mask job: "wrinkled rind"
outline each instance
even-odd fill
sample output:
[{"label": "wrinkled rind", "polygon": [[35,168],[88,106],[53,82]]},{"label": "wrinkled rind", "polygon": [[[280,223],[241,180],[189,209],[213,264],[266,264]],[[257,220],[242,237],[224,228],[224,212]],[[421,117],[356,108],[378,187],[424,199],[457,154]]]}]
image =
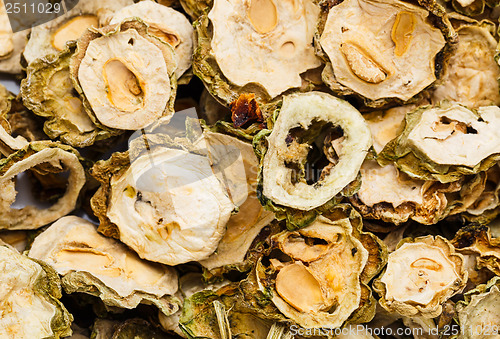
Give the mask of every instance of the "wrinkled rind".
[{"label": "wrinkled rind", "polygon": [[[125,7],[116,13],[109,24],[115,24],[129,17],[139,17],[151,26],[155,26],[163,32],[167,32],[176,36],[179,40],[179,44],[173,47],[175,51],[178,66],[175,72],[178,79],[178,84],[188,84],[192,76],[191,68],[193,47],[193,41],[194,33],[192,25],[184,15],[172,8],[158,4],[152,1],[143,1],[132,5]],[[161,33],[157,37],[168,43],[170,42],[162,38]]]},{"label": "wrinkled rind", "polygon": [[96,15],[99,26],[104,26],[108,24],[114,12],[125,6],[133,4],[133,0],[117,0],[104,2],[97,0],[88,0],[84,1],[79,1],[73,8],[63,15],[41,25],[34,27],[23,53],[23,58],[27,65],[40,57],[59,52],[52,44],[52,34],[56,33],[59,28],[76,17],[87,15]]},{"label": "wrinkled rind", "polygon": [[[498,328],[500,324],[498,320],[498,301],[500,298],[500,277],[496,276],[486,283],[480,285],[464,294],[464,300],[459,301],[456,305],[456,309],[457,313],[454,319],[460,324],[461,330],[461,334],[459,338],[465,339],[497,337],[499,333]],[[490,297],[494,299],[487,302]]]},{"label": "wrinkled rind", "polygon": [[[370,108],[378,108],[385,107],[389,105],[401,105],[421,101],[425,96],[426,91],[433,88],[433,83],[409,100],[405,101],[398,98],[383,98],[376,100],[369,99],[357,93],[348,87],[341,84],[336,79],[331,62],[319,43],[320,38],[323,33],[330,8],[341,2],[319,1],[322,5],[323,9],[319,19],[315,36],[314,42],[316,53],[324,62],[325,66],[322,73],[322,80],[336,95],[343,96],[354,96],[360,98],[363,104]],[[446,10],[435,0],[418,0],[418,5],[430,12],[430,20],[434,26],[440,29],[446,41],[446,46],[435,56],[435,74],[438,79],[446,67],[447,62],[451,55],[457,38],[454,30],[446,14]]]},{"label": "wrinkled rind", "polygon": [[[361,184],[361,177],[358,171],[353,181],[344,187],[336,196],[332,196],[330,200],[318,207],[308,210],[302,210],[279,204],[275,202],[264,194],[264,160],[269,148],[269,144],[268,139],[272,132],[271,128],[275,128],[276,119],[282,107],[282,101],[268,105],[266,110],[270,115],[267,120],[267,125],[269,129],[263,129],[254,136],[253,143],[254,150],[260,162],[259,177],[259,181],[257,187],[257,193],[262,205],[267,209],[275,213],[278,220],[287,219],[287,227],[291,230],[307,226],[319,215],[328,210],[340,202],[343,197],[351,196],[357,192]],[[332,121],[333,124],[343,123],[341,116],[335,117],[336,121]],[[356,130],[357,133],[370,133],[368,129],[359,131],[361,128]],[[296,94],[299,99],[301,95],[312,96],[315,92],[304,94]],[[369,144],[366,142],[366,151],[368,151]],[[303,121],[297,121],[299,127]],[[343,154],[344,158],[350,154]],[[341,100],[334,97],[330,97],[336,100]],[[321,95],[327,97],[325,93]],[[369,142],[371,143],[371,137]]]},{"label": "wrinkled rind", "polygon": [[73,317],[59,300],[62,297],[60,279],[56,272],[51,267],[40,261],[28,257],[19,253],[11,247],[0,242],[0,246],[9,250],[12,251],[12,255],[22,257],[22,260],[29,260],[41,266],[41,273],[33,282],[33,293],[55,307],[55,313],[50,322],[50,327],[54,335],[46,339],[57,339],[69,336],[72,334],[71,325]]},{"label": "wrinkled rind", "polygon": [[[243,93],[254,93],[258,103],[269,103],[273,98],[269,95],[264,87],[256,83],[249,83],[242,87],[234,84],[227,79],[218,65],[211,47],[213,28],[206,12],[198,18],[193,24],[195,31],[195,45],[193,59],[193,73],[202,80],[208,92],[224,106],[229,106],[230,103],[238,99],[239,95]],[[289,89],[277,96],[274,100],[278,100],[282,96],[299,91],[305,92],[314,89],[313,83],[308,83],[300,89]]]},{"label": "wrinkled rind", "polygon": [[463,213],[465,217],[468,208],[470,208],[480,196],[485,188],[486,182],[486,176],[484,172],[474,175],[466,177],[454,182],[444,184],[437,181],[427,181],[423,183],[422,205],[412,201],[407,201],[397,206],[387,202],[380,202],[370,206],[363,203],[357,193],[349,198],[350,203],[361,213],[364,218],[371,219],[380,220],[384,222],[400,225],[410,220],[426,225],[433,225],[449,216]]},{"label": "wrinkled rind", "polygon": [[99,232],[106,236],[118,239],[120,238],[120,233],[117,225],[111,222],[111,221],[107,216],[107,207],[109,203],[111,188],[111,180],[114,175],[121,175],[127,170],[130,165],[130,158],[128,152],[118,153],[113,153],[109,160],[103,161],[105,160],[97,161],[90,171],[91,174],[101,185],[90,201],[92,209],[95,215],[100,221],[98,229]]},{"label": "wrinkled rind", "polygon": [[160,309],[163,314],[170,315],[176,312],[179,308],[179,302],[177,298],[172,296],[164,296],[161,298],[151,294],[138,291],[128,297],[121,297],[112,290],[89,273],[81,271],[75,271],[63,276],[61,280],[61,283],[66,293],[78,293],[77,292],[90,294],[100,298],[108,306],[112,306],[122,308],[134,308],[140,303],[149,303],[154,305]]},{"label": "wrinkled rind", "polygon": [[[442,183],[447,183],[459,180],[466,175],[473,175],[487,170],[496,164],[500,159],[500,153],[491,155],[482,160],[474,167],[470,167],[454,165],[443,165],[435,163],[419,150],[409,145],[408,140],[409,135],[418,124],[423,114],[426,110],[442,108],[448,108],[448,103],[438,107],[425,106],[407,114],[405,118],[403,131],[394,139],[389,142],[379,154],[377,160],[382,167],[388,164],[393,163],[402,171],[411,177],[424,180],[436,180]],[[478,112],[470,111],[478,116]]]},{"label": "wrinkled rind", "polygon": [[179,2],[186,13],[190,16],[193,21],[197,20],[201,15],[208,13],[213,4],[213,0],[180,0]]},{"label": "wrinkled rind", "polygon": [[[28,76],[21,82],[21,91],[24,105],[34,113],[47,119],[44,125],[44,132],[52,139],[59,139],[64,143],[68,144],[75,147],[84,147],[92,145],[95,141],[109,138],[122,132],[101,127],[92,124],[93,128],[90,132],[81,132],[70,115],[68,118],[65,110],[60,107],[53,107],[50,102],[60,98],[55,95],[51,100],[50,96],[51,90],[49,82],[53,76],[59,72],[68,71],[68,77],[64,84],[67,88],[68,94],[75,89],[69,77],[69,65],[71,57],[76,53],[76,42],[67,43],[66,49],[57,54],[50,55],[37,59],[30,64],[26,71]],[[83,119],[89,119],[86,113],[82,109]]]},{"label": "wrinkled rind", "polygon": [[4,118],[6,114],[10,112],[12,106],[12,102],[15,98],[1,83],[0,86],[0,117]]},{"label": "wrinkled rind", "polygon": [[[36,229],[45,225],[71,212],[76,206],[80,191],[85,183],[86,179],[84,168],[81,164],[85,161],[80,157],[78,152],[71,147],[57,143],[45,141],[31,142],[24,148],[6,158],[0,160],[0,180],[4,190],[9,189],[8,181],[14,177],[19,173],[11,173],[8,178],[4,175],[9,174],[9,169],[19,163],[24,162],[23,168],[32,169],[42,175],[50,173],[58,173],[66,170],[70,171],[66,193],[53,205],[45,210],[32,206],[27,206],[21,209],[11,209],[10,206],[15,198],[14,192],[10,190],[3,198],[2,204],[1,223],[0,228],[4,228],[13,230],[20,229]],[[34,165],[29,164],[30,161],[36,161]],[[37,155],[41,153],[44,157]]]},{"label": "wrinkled rind", "polygon": [[[143,303],[152,304],[158,307],[166,316],[176,312],[179,307],[179,302],[173,295],[177,289],[177,274],[174,269],[144,261],[140,264],[132,267],[138,269],[136,273],[143,274],[143,279],[149,274],[156,274],[156,270],[161,269],[161,278],[154,276],[155,279],[160,279],[161,286],[156,287],[151,283],[144,282],[131,275],[129,281],[127,272],[131,267],[127,267],[127,259],[129,255],[136,259],[135,253],[117,241],[98,234],[94,225],[83,219],[72,216],[59,219],[46,230],[36,237],[30,248],[29,255],[43,261],[52,266],[62,277],[62,286],[67,293],[83,292],[99,297],[108,306],[132,309]],[[76,251],[86,249],[91,253],[105,256],[113,261],[108,266],[86,268],[84,263],[75,262],[64,258],[58,258],[59,254],[65,250]],[[100,269],[119,270],[118,276],[112,276],[116,273],[105,273],[99,272]],[[116,278],[121,277],[124,281],[122,286]],[[60,236],[60,238],[51,240],[55,236]]]},{"label": "wrinkled rind", "polygon": [[[352,237],[364,251],[363,259],[357,275],[359,284],[359,297],[357,307],[343,319],[336,319],[336,315],[326,311],[321,312],[303,313],[297,310],[280,297],[275,288],[274,270],[263,265],[262,260],[257,263],[255,270],[255,278],[260,291],[263,295],[265,300],[272,301],[286,317],[304,328],[333,328],[348,324],[357,324],[371,321],[375,314],[376,301],[368,284],[385,266],[387,258],[387,248],[380,239],[371,233],[362,231],[362,218],[349,204],[340,204],[331,209],[328,213],[323,214],[322,220],[331,222],[333,227],[345,228],[346,233],[339,237]],[[272,236],[271,241],[272,246],[268,253],[279,247],[281,238],[294,234],[299,234],[300,231],[285,231]],[[357,248],[352,250],[353,256],[361,250]],[[336,307],[343,307],[342,303]],[[312,267],[310,262],[307,267]],[[323,256],[317,259],[322,260]]]},{"label": "wrinkled rind", "polygon": [[[179,320],[180,327],[184,334],[189,338],[219,338],[221,333],[218,328],[218,320],[214,306],[214,303],[221,303],[226,312],[231,333],[236,337],[258,339],[262,338],[266,335],[274,321],[258,314],[252,307],[246,298],[244,290],[244,285],[234,283],[225,286],[214,292],[206,290],[194,294],[184,301],[182,314]],[[276,310],[270,305],[266,306],[262,305],[261,312],[272,312]]]},{"label": "wrinkled rind", "polygon": [[[464,289],[467,282],[468,274],[464,267],[464,259],[462,255],[458,253],[450,242],[441,236],[434,237],[430,235],[428,236],[413,238],[406,238],[400,241],[394,253],[405,244],[411,244],[422,243],[422,246],[430,246],[439,248],[453,264],[455,272],[460,276],[453,284],[450,289],[443,291],[439,294],[433,296],[432,301],[425,305],[395,300],[390,300],[386,299],[387,295],[387,285],[381,281],[388,268],[385,268],[379,277],[375,279],[372,285],[374,290],[380,297],[379,302],[382,307],[390,312],[395,312],[402,316],[411,317],[420,316],[426,318],[434,318],[440,315],[443,310],[443,303],[453,296],[459,293]],[[391,260],[391,254],[388,258],[388,264]]]},{"label": "wrinkled rind", "polygon": [[174,106],[177,89],[177,81],[174,73],[176,68],[176,64],[174,58],[174,51],[172,47],[158,38],[148,33],[148,25],[136,17],[134,20],[124,20],[121,24],[107,26],[101,29],[89,29],[77,42],[75,53],[71,57],[69,64],[70,70],[70,76],[74,87],[81,97],[85,111],[96,126],[104,130],[116,132],[117,129],[106,126],[101,123],[96,116],[89,101],[86,97],[84,92],[79,82],[79,67],[86,54],[86,51],[91,41],[103,37],[111,36],[118,33],[123,32],[129,29],[135,30],[138,34],[144,37],[159,47],[165,57],[165,62],[169,73],[170,87],[170,96],[164,111],[162,113],[161,117],[172,116],[174,112]]},{"label": "wrinkled rind", "polygon": [[488,226],[472,224],[464,227],[458,231],[452,241],[452,243],[460,253],[473,253],[476,257],[476,264],[478,269],[485,268],[497,275],[500,276],[500,238],[494,238],[491,234],[490,228]]},{"label": "wrinkled rind", "polygon": [[448,63],[441,77],[437,82],[431,95],[431,100],[434,105],[438,105],[440,100],[455,101],[470,108],[500,104],[500,95],[499,91],[500,81],[500,67],[496,62],[494,57],[497,52],[496,25],[487,19],[479,21],[451,12],[448,16],[457,34],[457,41],[456,48],[451,54]]}]

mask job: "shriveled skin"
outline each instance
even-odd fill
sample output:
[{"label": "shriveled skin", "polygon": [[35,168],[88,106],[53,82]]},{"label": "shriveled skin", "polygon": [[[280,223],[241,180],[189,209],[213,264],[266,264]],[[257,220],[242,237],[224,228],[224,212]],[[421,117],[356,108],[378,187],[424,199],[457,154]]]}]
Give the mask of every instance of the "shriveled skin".
[{"label": "shriveled skin", "polygon": [[77,2],[79,3],[64,15],[57,18],[46,23],[33,28],[30,37],[23,54],[28,64],[38,58],[61,51],[64,47],[66,42],[78,39],[88,28],[93,27],[97,28],[107,25],[116,11],[126,6],[133,4],[133,0],[120,0],[110,1],[89,0]]},{"label": "shriveled skin", "polygon": [[135,130],[145,127],[161,117],[167,106],[171,92],[171,84],[168,68],[162,50],[149,40],[141,35],[134,28],[108,36],[105,36],[92,40],[89,45],[78,69],[78,80],[87,98],[98,121],[104,125],[111,128]]},{"label": "shriveled skin", "polygon": [[454,247],[444,238],[440,237],[427,236],[413,239],[406,239],[401,242],[396,250],[389,255],[388,262],[385,272],[374,283],[374,288],[381,297],[380,304],[390,312],[395,312],[403,316],[412,317],[417,316],[432,318],[439,316],[442,312],[442,304],[452,296],[462,291],[467,281],[467,272],[464,266],[464,259],[462,255],[454,251]]},{"label": "shriveled skin", "polygon": [[448,62],[447,71],[439,85],[435,90],[432,97],[433,103],[438,104],[443,100],[447,100],[460,103],[470,108],[477,108],[482,106],[495,105],[500,105],[500,91],[498,81],[500,77],[500,68],[495,60],[495,56],[497,43],[487,28],[479,26],[465,26],[458,30],[458,44],[454,53]]},{"label": "shriveled skin", "polygon": [[[262,228],[268,225],[274,218],[274,214],[264,209],[257,198],[255,189],[258,181],[257,175],[259,163],[253,151],[252,145],[241,141],[233,137],[217,133],[205,132],[205,137],[208,142],[221,145],[231,145],[235,147],[240,151],[244,166],[248,191],[248,195],[244,201],[239,207],[239,211],[235,214],[231,216],[226,226],[226,231],[217,248],[216,252],[207,259],[199,262],[206,268],[211,269],[227,265],[242,263],[249,248],[252,242]],[[236,174],[239,178],[242,174],[238,172]]]},{"label": "shriveled skin", "polygon": [[250,83],[260,84],[272,98],[291,88],[300,87],[302,83],[300,74],[306,71],[320,66],[322,62],[315,56],[312,44],[316,22],[319,14],[319,8],[310,0],[287,1],[267,0],[215,0],[212,8],[208,15],[213,25],[214,34],[211,44],[217,63],[225,77],[231,82],[239,86],[243,86]]},{"label": "shriveled skin", "polygon": [[41,266],[25,257],[20,255],[16,250],[0,245],[0,281],[2,281],[2,287],[0,290],[0,337],[8,339],[27,338],[45,338],[54,335],[51,325],[51,321],[56,314],[56,306],[50,303],[35,291],[35,283],[38,277],[44,273]]},{"label": "shriveled skin", "polygon": [[118,11],[109,24],[116,24],[126,19],[134,17],[139,17],[144,21],[149,24],[149,33],[161,39],[165,42],[170,44],[175,50],[177,65],[176,74],[179,79],[191,66],[193,50],[193,37],[194,31],[192,26],[188,19],[181,13],[169,7],[157,3],[153,1],[142,1],[133,5],[125,7]]},{"label": "shriveled skin", "polygon": [[[138,255],[115,239],[105,237],[98,233],[96,226],[86,220],[73,216],[68,216],[60,219],[41,234],[37,236],[30,249],[29,256],[44,261],[53,267],[60,275],[64,276],[63,286],[74,284],[76,286],[68,286],[82,292],[92,293],[96,288],[100,291],[98,295],[106,304],[129,308],[134,308],[141,302],[147,301],[151,302],[160,308],[169,308],[166,304],[170,301],[162,297],[173,295],[177,290],[177,273],[173,268],[139,259]],[[75,272],[86,275],[91,284],[75,276]]]},{"label": "shriveled skin", "polygon": [[[362,163],[372,143],[370,132],[365,120],[356,109],[346,102],[330,95],[318,92],[296,94],[284,97],[282,106],[272,132],[268,138],[269,147],[263,161],[263,194],[275,203],[302,210],[310,210],[322,205],[331,199],[356,178]],[[289,142],[291,130],[295,128],[301,128],[306,131],[312,126],[314,121],[318,121],[331,124],[342,129],[344,137],[336,140],[340,142],[337,164],[331,162],[323,178],[314,184],[309,185],[304,179],[293,184],[291,179],[295,169],[286,166],[290,163],[300,164],[305,161],[310,148],[309,144],[294,140]]]},{"label": "shriveled skin", "polygon": [[458,165],[474,167],[487,157],[500,152],[500,143],[496,142],[500,137],[500,108],[493,106],[482,107],[478,109],[477,114],[467,108],[457,105],[452,105],[446,108],[431,108],[424,111],[420,120],[408,135],[408,144],[417,149],[435,163],[445,165]]},{"label": "shriveled skin", "polygon": [[131,167],[120,176],[114,176],[111,180],[112,189],[110,195],[107,216],[119,228],[120,240],[136,251],[141,258],[170,265],[205,259],[214,252],[225,231],[226,226],[234,206],[228,196],[225,188],[214,175],[210,166],[209,160],[205,157],[178,150],[160,148],[152,156],[152,162],[148,154],[140,157],[132,163]]},{"label": "shriveled skin", "polygon": [[369,99],[396,98],[407,101],[435,81],[435,56],[445,45],[445,40],[440,30],[432,26],[428,21],[429,12],[419,7],[400,1],[378,0],[349,0],[332,7],[319,42],[329,59],[336,80],[342,85]]},{"label": "shriveled skin", "polygon": [[[340,327],[349,316],[359,307],[362,291],[360,283],[360,275],[367,263],[369,254],[358,239],[354,237],[352,227],[348,219],[342,219],[335,222],[323,217],[319,217],[311,225],[295,232],[285,232],[277,235],[273,238],[283,253],[292,259],[282,262],[277,258],[270,259],[272,269],[277,271],[272,301],[281,312],[304,328]],[[297,281],[300,281],[300,288],[297,288]]]}]

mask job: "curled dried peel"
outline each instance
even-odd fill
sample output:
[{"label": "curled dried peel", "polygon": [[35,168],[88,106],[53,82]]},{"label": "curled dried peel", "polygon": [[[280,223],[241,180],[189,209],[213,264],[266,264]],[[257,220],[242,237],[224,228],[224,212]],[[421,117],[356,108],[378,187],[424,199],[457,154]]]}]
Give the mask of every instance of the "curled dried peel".
[{"label": "curled dried peel", "polygon": [[[36,229],[45,225],[69,213],[75,208],[80,191],[86,180],[84,169],[80,162],[78,153],[71,147],[49,142],[32,142],[22,149],[0,161],[0,185],[2,188],[1,201],[0,221],[3,228],[15,230],[16,229]],[[41,209],[34,206],[27,206],[21,209],[13,209],[9,206],[15,201],[17,193],[15,189],[14,179],[19,173],[39,166],[43,166],[49,164],[49,173],[51,172],[50,165],[59,171],[69,170],[68,184],[66,189],[66,193],[54,204],[46,209]]]},{"label": "curled dried peel", "polygon": [[[371,144],[371,136],[365,121],[359,113],[345,101],[323,93],[313,92],[302,94],[297,94],[284,97],[281,109],[272,131],[267,139],[269,146],[263,158],[262,173],[263,194],[277,204],[303,210],[311,210],[326,203],[330,200],[350,183],[356,179],[360,167]],[[325,133],[336,133],[336,128],[340,128],[342,137],[332,137],[336,140],[331,142],[331,147],[337,147],[338,152],[330,150],[329,165],[322,170],[320,178],[313,184],[309,184],[305,178],[305,167],[307,163],[307,156],[315,139],[321,132],[322,128],[326,128]],[[326,149],[330,146],[325,138]],[[293,130],[299,130],[296,135]]]},{"label": "curled dried peel", "polygon": [[404,130],[396,138],[389,142],[379,156],[378,161],[383,165],[394,162],[398,168],[412,177],[427,180],[438,180],[443,183],[455,181],[461,178],[466,174],[475,174],[488,169],[494,165],[500,150],[498,143],[494,142],[498,137],[500,121],[500,108],[493,106],[480,107],[477,111],[472,111],[457,104],[449,104],[438,107],[425,107],[410,113],[406,115]]},{"label": "curled dried peel", "polygon": [[41,234],[37,236],[30,249],[29,256],[41,260],[52,266],[63,277],[62,284],[66,291],[71,292],[75,291],[93,294],[102,299],[106,305],[127,308],[134,308],[141,302],[152,303],[167,315],[174,313],[179,308],[172,296],[177,290],[177,274],[175,270],[169,267],[141,260],[136,254],[114,239],[104,237],[98,233],[96,226],[85,220],[77,217],[70,216],[61,218]]},{"label": "curled dried peel", "polygon": [[492,236],[490,228],[487,226],[479,226],[471,225],[463,228],[457,232],[452,242],[460,253],[469,254],[473,254],[476,258],[476,265],[478,269],[485,268],[497,275],[500,275],[500,239]]},{"label": "curled dried peel", "polygon": [[427,21],[430,13],[423,8],[399,1],[371,0],[350,0],[341,3],[330,8],[318,41],[327,62],[322,78],[328,86],[337,91],[348,94],[356,93],[370,101],[398,99],[406,102],[436,80],[435,71],[436,55],[445,47],[445,39],[442,32]]},{"label": "curled dried peel", "polygon": [[71,335],[70,326],[73,318],[58,300],[61,296],[60,281],[55,272],[48,266],[22,255],[14,249],[0,242],[0,278],[3,288],[0,294],[1,301],[0,312],[2,316],[0,320],[0,336],[4,338],[53,338],[57,339]]},{"label": "curled dried peel", "polygon": [[464,268],[464,259],[462,255],[455,252],[454,247],[444,238],[427,236],[413,239],[404,239],[398,246],[396,250],[389,255],[386,270],[374,283],[374,288],[381,297],[379,302],[386,310],[410,317],[417,316],[432,318],[439,316],[442,311],[442,304],[452,296],[462,291],[467,281],[467,272]]}]

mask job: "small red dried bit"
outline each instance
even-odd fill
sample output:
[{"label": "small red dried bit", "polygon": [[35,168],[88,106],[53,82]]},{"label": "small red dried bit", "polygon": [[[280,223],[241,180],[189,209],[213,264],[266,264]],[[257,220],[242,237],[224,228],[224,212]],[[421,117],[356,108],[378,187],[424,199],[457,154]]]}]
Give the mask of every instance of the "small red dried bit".
[{"label": "small red dried bit", "polygon": [[239,128],[250,123],[258,122],[263,123],[263,118],[262,113],[255,98],[255,94],[241,94],[239,98],[231,103],[230,107],[232,114],[231,118],[235,127]]}]

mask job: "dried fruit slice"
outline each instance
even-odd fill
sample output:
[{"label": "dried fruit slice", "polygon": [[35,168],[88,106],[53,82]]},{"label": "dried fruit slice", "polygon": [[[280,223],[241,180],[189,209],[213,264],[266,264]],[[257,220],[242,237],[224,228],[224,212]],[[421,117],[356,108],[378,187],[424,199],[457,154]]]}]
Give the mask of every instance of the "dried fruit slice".
[{"label": "dried fruit slice", "polygon": [[462,291],[467,281],[467,272],[464,268],[464,257],[455,251],[454,247],[444,238],[440,236],[426,236],[413,239],[409,238],[402,240],[395,251],[389,254],[387,266],[382,275],[374,281],[373,287],[380,296],[380,303],[388,312],[395,312],[402,316],[412,317],[417,316],[428,318],[434,318],[442,314],[442,304],[454,295]]},{"label": "dried fruit slice", "polygon": [[455,181],[461,178],[466,174],[474,174],[489,169],[499,159],[500,146],[495,140],[499,139],[500,113],[500,108],[493,106],[481,107],[475,112],[457,104],[450,104],[437,107],[425,107],[406,115],[405,127],[398,137],[392,140],[379,155],[378,161],[383,165],[394,162],[398,168],[412,177],[427,180],[438,180],[443,183]]},{"label": "dried fruit slice", "polygon": [[76,46],[73,41],[60,53],[35,60],[27,67],[27,77],[21,82],[21,93],[24,105],[33,112],[47,119],[44,125],[44,132],[52,139],[59,139],[63,142],[75,147],[84,147],[92,145],[97,140],[105,139],[120,132],[101,128],[96,126],[87,114],[83,106],[82,100],[76,92],[70,77],[69,64],[70,59],[75,53]]},{"label": "dried fruit slice", "polygon": [[377,219],[399,225],[411,219],[423,224],[434,224],[448,216],[464,212],[473,207],[476,202],[481,196],[485,187],[486,174],[482,173],[450,183],[443,184],[437,181],[427,181],[411,178],[391,164],[381,167],[375,160],[365,160],[360,170],[362,182],[358,192],[350,198],[351,203],[357,208],[364,217],[372,219]]},{"label": "dried fruit slice", "polygon": [[255,93],[259,101],[268,101],[290,89],[302,87],[304,81],[301,77],[302,73],[320,66],[322,62],[315,56],[312,44],[315,26],[319,13],[319,8],[312,0],[286,1],[266,0],[238,1],[216,0],[208,15],[202,15],[196,24],[198,39],[198,47],[195,51],[193,66],[194,73],[203,80],[210,93],[226,105],[237,99],[240,94],[251,92]]},{"label": "dried fruit slice", "polygon": [[[37,229],[52,222],[69,213],[75,208],[80,191],[86,181],[85,172],[80,160],[78,152],[70,147],[55,143],[41,141],[29,143],[27,146],[6,158],[0,160],[0,185],[1,189],[0,202],[0,228],[13,230],[24,229]],[[29,169],[39,170],[41,174],[54,173],[69,171],[68,183],[65,194],[53,205],[45,209],[29,205],[20,209],[14,209],[10,206],[16,199],[15,179],[18,174]]]},{"label": "dried fruit slice", "polygon": [[62,338],[71,335],[70,326],[73,318],[58,299],[61,298],[61,290],[59,278],[52,268],[40,262],[31,259],[21,254],[11,247],[0,242],[0,279],[3,288],[0,293],[1,302],[0,307],[0,337],[7,338]]},{"label": "dried fruit slice", "polygon": [[447,100],[457,102],[471,108],[500,104],[500,91],[499,86],[500,68],[495,59],[497,44],[494,36],[496,32],[494,23],[485,21],[479,22],[460,16],[450,16],[457,27],[458,43],[449,60],[444,75],[432,94],[432,102],[437,105],[443,100]]},{"label": "dried fruit slice", "polygon": [[[356,179],[361,165],[372,143],[370,131],[364,119],[358,111],[347,102],[327,94],[318,92],[286,95],[271,133],[267,139],[268,147],[261,161],[262,191],[263,195],[275,204],[308,211],[317,208],[329,201]],[[314,155],[313,146],[324,160],[316,170],[309,162]]]},{"label": "dried fruit slice", "polygon": [[459,301],[456,306],[458,313],[458,319],[461,329],[461,334],[458,338],[465,339],[474,339],[478,338],[483,339],[496,337],[499,335],[500,321],[498,316],[500,309],[500,277],[495,277],[486,284],[478,285],[475,289],[468,292],[464,295],[464,301]]},{"label": "dried fruit slice", "polygon": [[115,153],[109,160],[96,163],[91,173],[101,182],[101,187],[91,201],[93,210],[101,221],[100,231],[118,238],[138,253],[141,258],[170,265],[174,265],[186,262],[205,259],[214,252],[225,231],[225,227],[234,207],[225,188],[213,173],[208,157],[177,149],[162,147],[157,148],[136,158],[131,164],[127,153]]},{"label": "dried fruit slice", "polygon": [[[321,215],[309,226],[293,232],[287,231],[272,236],[271,241],[272,247],[268,255],[256,264],[256,272],[260,290],[269,297],[282,314],[306,329],[329,328],[333,329],[342,326],[349,318],[351,323],[369,322],[375,314],[375,303],[370,290],[366,285],[385,265],[386,250],[381,241],[372,234],[360,232],[361,226],[361,218],[349,205],[339,205],[326,214]],[[296,283],[300,281],[300,289]]]},{"label": "dried fruit slice", "polygon": [[172,295],[178,290],[177,272],[172,268],[140,259],[135,253],[116,240],[102,236],[97,231],[97,227],[85,220],[74,216],[68,216],[60,219],[35,238],[29,252],[30,257],[41,260],[50,265],[62,276],[62,284],[66,292],[70,293],[77,292],[87,293],[98,296],[106,305],[127,308],[134,308],[140,303],[151,303],[158,307],[164,314],[169,315],[177,311],[179,307]]},{"label": "dried fruit slice", "polygon": [[113,17],[110,24],[117,24],[128,18],[138,17],[149,25],[148,32],[157,37],[166,43],[170,44],[175,50],[175,58],[177,62],[176,76],[179,78],[191,67],[193,50],[193,39],[194,31],[192,26],[185,16],[181,13],[169,7],[164,6],[151,1],[142,1],[133,5],[125,7],[118,11]]},{"label": "dried fruit slice", "polygon": [[143,128],[164,116],[170,116],[174,113],[173,106],[176,90],[176,80],[173,73],[176,67],[174,52],[171,46],[148,33],[147,25],[141,21],[131,20],[115,26],[108,26],[100,30],[90,30],[78,40],[76,54],[72,56],[70,63],[70,74],[73,84],[79,93],[83,97],[84,107],[94,123],[103,125],[109,128],[127,130],[134,130]]},{"label": "dried fruit slice", "polygon": [[[442,31],[436,27],[449,27],[445,25],[433,25],[428,18],[432,16],[439,21],[444,21],[438,16],[434,16],[427,10],[421,7],[400,1],[376,0],[348,0],[331,7],[320,23],[320,36],[318,41],[327,65],[323,73],[323,80],[333,90],[341,94],[357,94],[366,99],[368,106],[379,106],[393,100],[408,101],[436,80],[436,66],[438,53],[445,47],[446,41]],[[434,3],[437,13],[439,5]]]},{"label": "dried fruit slice", "polygon": [[79,1],[78,4],[64,15],[44,24],[34,27],[31,32],[30,38],[23,53],[25,61],[29,64],[38,58],[57,53],[65,49],[66,42],[76,40],[91,27],[102,27],[107,25],[115,12],[124,7],[133,4],[133,0],[120,0],[103,2],[98,0],[88,0],[84,1]]},{"label": "dried fruit slice", "polygon": [[[216,145],[233,146],[239,150],[243,161],[249,195],[240,206],[238,212],[231,216],[226,226],[226,231],[223,237],[219,243],[216,251],[208,258],[199,262],[208,269],[212,270],[223,266],[243,264],[246,255],[253,241],[260,231],[274,219],[274,213],[264,210],[257,197],[255,189],[257,183],[258,161],[253,151],[252,145],[227,135],[205,131],[204,135],[206,140],[209,144]],[[239,177],[243,173],[238,173]]]}]

